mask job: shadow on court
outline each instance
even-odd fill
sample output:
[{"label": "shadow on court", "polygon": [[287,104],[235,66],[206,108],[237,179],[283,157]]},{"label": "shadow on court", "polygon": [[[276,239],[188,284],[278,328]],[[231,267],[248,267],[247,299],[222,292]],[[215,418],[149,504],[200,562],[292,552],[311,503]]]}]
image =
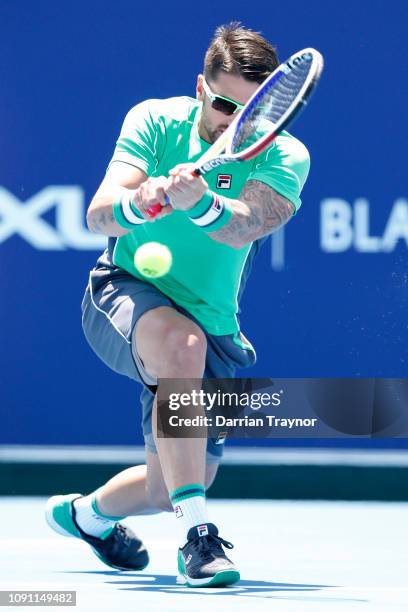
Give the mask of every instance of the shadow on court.
[{"label": "shadow on court", "polygon": [[[60,572],[66,574],[93,574],[111,577],[123,577],[123,580],[108,580],[105,584],[118,585],[120,591],[151,592],[161,592],[169,594],[174,593],[175,595],[188,594],[199,591],[203,596],[231,596],[231,595],[262,598],[272,597],[276,599],[296,599],[303,598],[306,593],[311,593],[325,589],[338,587],[338,585],[308,584],[300,583],[287,583],[267,581],[243,580],[236,584],[225,588],[219,588],[196,589],[177,584],[175,576],[162,574],[141,574],[137,572],[105,571],[74,571],[70,572]],[[338,602],[354,602],[367,603],[366,599],[347,598],[337,596],[322,598],[321,596],[315,601]],[[299,594],[299,598],[289,596],[279,597],[279,593]]]}]

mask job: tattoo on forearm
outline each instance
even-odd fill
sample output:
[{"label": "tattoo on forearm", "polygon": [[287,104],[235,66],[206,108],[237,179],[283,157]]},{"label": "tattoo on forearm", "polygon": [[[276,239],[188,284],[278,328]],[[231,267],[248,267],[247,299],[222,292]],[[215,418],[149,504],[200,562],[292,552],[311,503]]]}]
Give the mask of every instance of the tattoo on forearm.
[{"label": "tattoo on forearm", "polygon": [[[293,204],[264,183],[254,180],[250,180],[246,184],[234,209],[234,214],[230,222],[219,230],[210,235],[214,240],[228,244],[238,249],[248,243],[274,232],[287,222],[293,214],[294,210]],[[241,211],[238,205],[241,201],[247,207],[241,206]]]},{"label": "tattoo on forearm", "polygon": [[109,225],[115,223],[112,210],[106,211],[95,211],[90,218],[88,222],[90,231],[98,233],[106,234],[107,229]]}]

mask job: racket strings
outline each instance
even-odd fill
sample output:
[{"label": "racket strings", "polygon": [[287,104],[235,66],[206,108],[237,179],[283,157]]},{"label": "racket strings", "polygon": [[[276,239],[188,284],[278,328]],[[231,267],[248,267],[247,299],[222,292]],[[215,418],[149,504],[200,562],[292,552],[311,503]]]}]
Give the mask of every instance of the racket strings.
[{"label": "racket strings", "polygon": [[293,104],[300,92],[310,73],[311,62],[302,62],[287,73],[281,73],[278,78],[272,80],[269,84],[245,111],[234,135],[232,143],[232,152],[237,153],[244,150],[265,134],[274,131],[276,126],[286,112]]}]

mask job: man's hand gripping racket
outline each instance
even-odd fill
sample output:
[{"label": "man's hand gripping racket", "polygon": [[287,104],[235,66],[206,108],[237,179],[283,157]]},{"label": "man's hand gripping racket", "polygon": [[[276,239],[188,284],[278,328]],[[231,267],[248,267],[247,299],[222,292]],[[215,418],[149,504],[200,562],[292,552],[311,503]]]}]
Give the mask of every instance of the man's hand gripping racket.
[{"label": "man's hand gripping racket", "polygon": [[[209,163],[217,159],[223,158],[220,154],[225,150],[229,131],[235,122],[235,119],[234,121],[209,149],[206,153],[197,160],[194,170],[191,172],[192,176],[199,177],[207,172],[217,165],[220,165],[227,162],[224,161],[220,162],[220,163],[206,169],[206,163]],[[146,210],[147,214],[152,218],[159,214],[163,208],[161,204],[158,203],[151,206]],[[167,205],[171,204],[170,198],[165,194],[166,203]]]},{"label": "man's hand gripping racket", "polygon": [[[283,129],[287,127],[305,106],[320,78],[323,68],[323,56],[313,48],[307,48],[293,55],[276,69],[260,86],[227,129],[197,162],[192,174],[197,177],[205,174],[218,166],[228,163],[245,161],[255,157],[268,147]],[[146,209],[149,216],[154,217],[162,210],[161,204],[155,204]],[[166,197],[167,204],[171,204],[170,199]]]}]

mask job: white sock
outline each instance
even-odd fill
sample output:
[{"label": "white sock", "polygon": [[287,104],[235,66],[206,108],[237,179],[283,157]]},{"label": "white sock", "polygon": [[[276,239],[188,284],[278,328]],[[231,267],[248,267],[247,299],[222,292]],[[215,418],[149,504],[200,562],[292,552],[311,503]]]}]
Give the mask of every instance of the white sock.
[{"label": "white sock", "polygon": [[78,499],[74,501],[74,506],[76,514],[75,519],[79,526],[85,533],[99,538],[104,539],[110,534],[114,525],[121,517],[112,517],[104,515],[98,509],[96,502],[96,492]]},{"label": "white sock", "polygon": [[199,484],[193,484],[178,488],[170,493],[170,499],[173,506],[176,519],[180,529],[181,542],[183,547],[187,541],[187,535],[189,530],[193,527],[209,522],[208,517],[206,503],[205,490],[203,486]]}]

